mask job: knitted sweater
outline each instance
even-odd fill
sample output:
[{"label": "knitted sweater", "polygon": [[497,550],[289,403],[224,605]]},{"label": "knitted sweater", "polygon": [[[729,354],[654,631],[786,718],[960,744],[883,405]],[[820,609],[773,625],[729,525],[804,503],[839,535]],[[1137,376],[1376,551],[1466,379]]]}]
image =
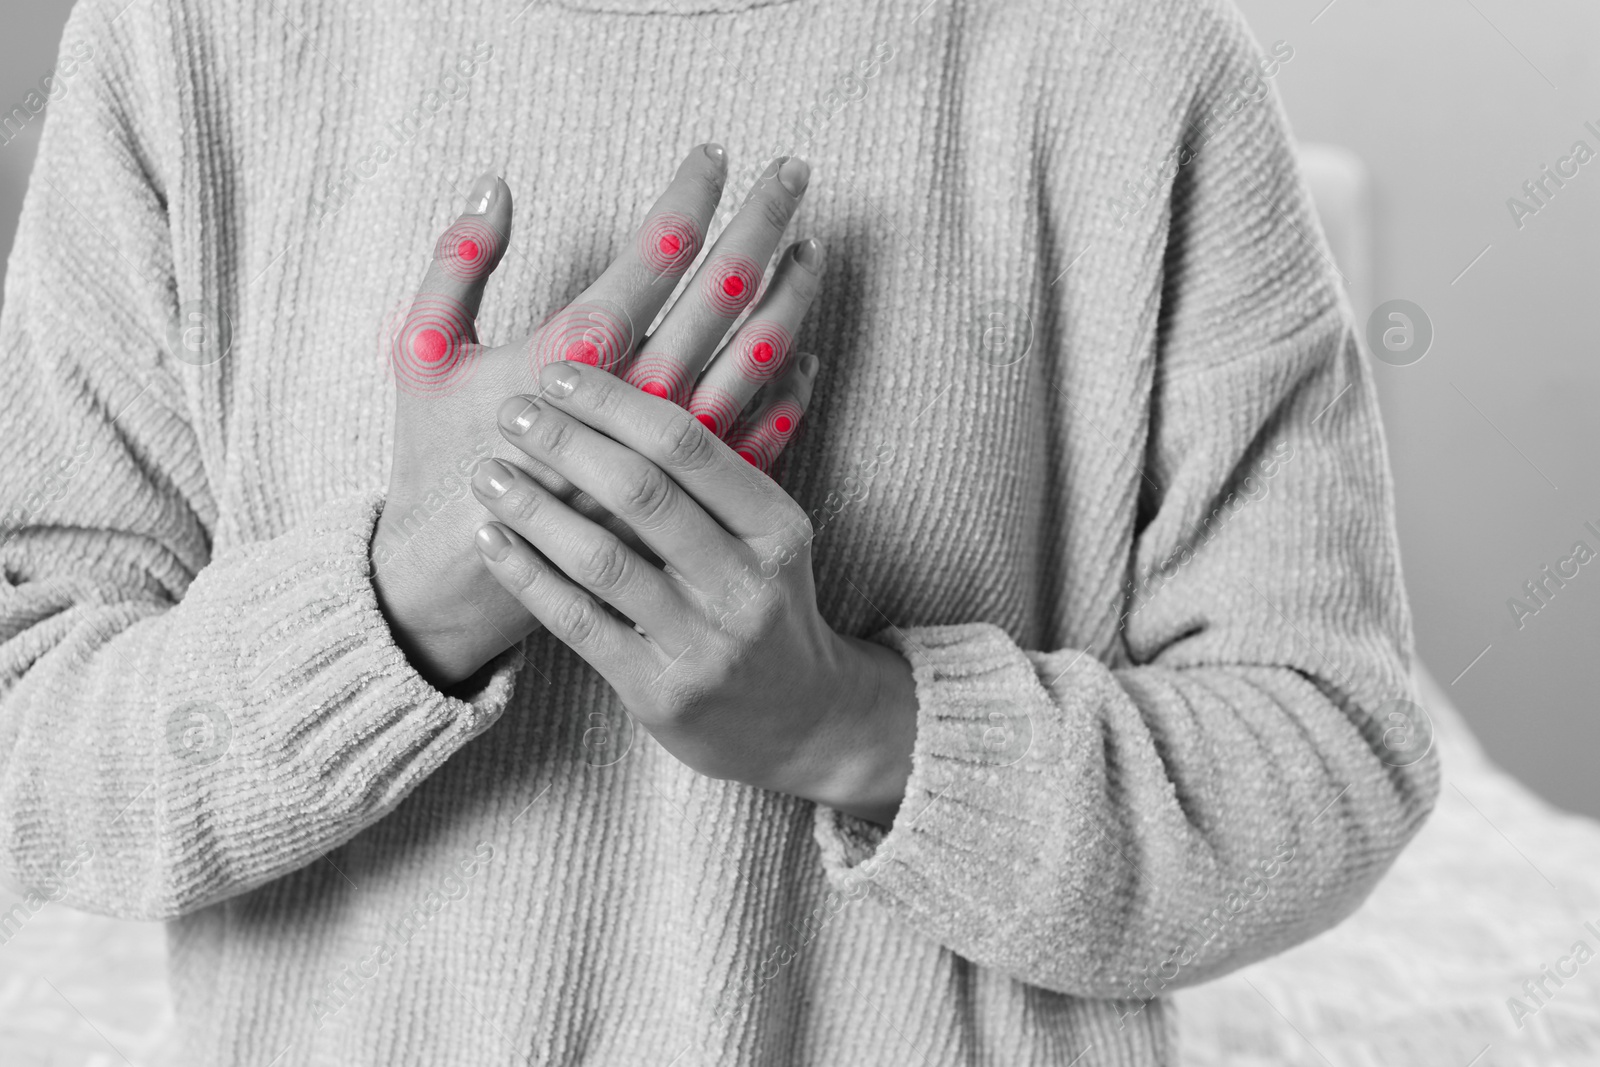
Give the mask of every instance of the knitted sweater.
[{"label": "knitted sweater", "polygon": [[[1410,641],[1375,394],[1268,80],[1292,49],[1265,56],[1226,0],[585,0],[581,2],[82,0],[69,25],[59,76],[7,281],[0,337],[8,386],[0,448],[4,598],[0,624],[0,859],[21,890],[4,926],[44,901],[168,925],[177,1064],[1129,1065],[1174,1063],[1177,1038],[1162,994],[1267,956],[1329,927],[1354,909],[1425,818],[1438,771],[1404,712]],[[832,265],[798,343],[824,361],[806,432],[775,473],[812,515],[818,607],[837,631],[887,642],[913,664],[919,707],[913,773],[893,829],[685,768],[643,732],[596,673],[546,632],[498,658],[470,692],[441,694],[407,665],[374,601],[368,551],[389,468],[395,395],[382,338],[478,172],[497,169],[518,196],[517,232],[485,302],[484,338],[514,338],[570,299],[617,254],[686,149],[709,139],[729,148],[731,205],[773,153],[803,153],[815,175],[792,232],[825,240]],[[459,479],[428,506],[481,509]],[[492,409],[462,441],[494,439]]]}]

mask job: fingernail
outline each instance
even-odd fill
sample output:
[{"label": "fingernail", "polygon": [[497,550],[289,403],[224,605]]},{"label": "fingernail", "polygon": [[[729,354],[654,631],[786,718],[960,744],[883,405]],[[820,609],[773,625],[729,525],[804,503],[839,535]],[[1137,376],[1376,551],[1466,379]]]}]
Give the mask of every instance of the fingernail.
[{"label": "fingernail", "polygon": [[537,413],[536,401],[528,397],[514,397],[503,404],[499,414],[499,420],[502,427],[510,433],[520,435],[528,432]]},{"label": "fingernail", "polygon": [[715,163],[719,165],[725,165],[726,161],[726,153],[724,147],[718,143],[712,142],[702,146],[703,153]]},{"label": "fingernail", "polygon": [[805,353],[801,358],[799,365],[800,372],[807,377],[813,377],[817,372],[819,365],[819,359],[814,353]]},{"label": "fingernail", "polygon": [[497,562],[504,560],[511,550],[512,544],[496,525],[488,524],[478,530],[476,536],[477,547],[481,553],[491,560]]},{"label": "fingernail", "polygon": [[800,196],[807,187],[811,168],[806,161],[797,157],[789,157],[782,164],[778,171],[779,178],[786,190],[793,196]]},{"label": "fingernail", "polygon": [[492,172],[486,172],[476,180],[468,196],[467,215],[482,215],[487,213],[494,203],[498,195],[500,183],[499,177]]},{"label": "fingernail", "polygon": [[782,165],[790,157],[784,156],[780,156],[771,161],[760,177],[764,179],[769,179],[778,175]]},{"label": "fingernail", "polygon": [[492,498],[498,498],[508,492],[514,484],[514,474],[506,465],[497,460],[489,460],[483,466],[483,483],[482,492]]},{"label": "fingernail", "polygon": [[821,244],[815,239],[807,239],[796,246],[795,259],[801,266],[814,275],[820,275],[823,262],[823,254]]},{"label": "fingernail", "polygon": [[545,393],[561,398],[569,397],[576,389],[581,373],[576,365],[563,361],[547,365],[540,370],[540,384]]}]

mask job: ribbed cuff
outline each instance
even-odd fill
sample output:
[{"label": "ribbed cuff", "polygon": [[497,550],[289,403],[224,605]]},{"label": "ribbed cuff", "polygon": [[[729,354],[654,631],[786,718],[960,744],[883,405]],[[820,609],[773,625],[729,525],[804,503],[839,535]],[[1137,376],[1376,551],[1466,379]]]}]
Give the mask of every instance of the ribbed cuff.
[{"label": "ribbed cuff", "polygon": [[371,582],[370,543],[383,494],[369,491],[324,504],[291,533],[242,549],[202,572],[172,615],[174,657],[161,685],[170,778],[163,791],[174,854],[209,858],[191,871],[179,894],[203,896],[220,881],[234,888],[266,881],[348,839],[395,807],[414,787],[500,716],[511,696],[523,654],[515,647],[496,658],[488,682],[468,701],[444,695],[416,672],[392,637]]},{"label": "ribbed cuff", "polygon": [[817,806],[814,830],[830,884],[853,899],[869,891],[910,914],[936,916],[935,926],[973,923],[995,902],[983,893],[994,863],[1014,864],[1018,854],[1007,830],[1028,823],[1039,800],[1037,788],[1045,727],[1061,713],[1041,685],[1031,661],[1000,628],[988,624],[886,630],[870,638],[901,653],[912,666],[919,712],[912,770],[894,826],[889,831],[826,806]]}]

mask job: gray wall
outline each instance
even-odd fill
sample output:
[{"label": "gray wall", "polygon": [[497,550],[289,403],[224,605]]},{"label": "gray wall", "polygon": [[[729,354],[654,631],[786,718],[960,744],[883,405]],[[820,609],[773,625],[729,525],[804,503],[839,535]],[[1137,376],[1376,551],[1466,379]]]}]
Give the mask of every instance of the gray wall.
[{"label": "gray wall", "polygon": [[[1590,0],[1334,0],[1239,0],[1259,39],[1291,41],[1297,56],[1275,79],[1299,138],[1344,144],[1365,158],[1378,211],[1376,300],[1408,299],[1425,309],[1437,330],[1431,352],[1410,367],[1375,364],[1395,466],[1400,529],[1421,657],[1450,693],[1495,759],[1551,801],[1600,816],[1594,761],[1600,757],[1600,560],[1583,567],[1520,627],[1507,602],[1583,541],[1600,553],[1600,537],[1582,528],[1590,520],[1600,530],[1600,376],[1592,318],[1597,306],[1597,237],[1600,233],[1600,133],[1600,79],[1593,52],[1600,35],[1600,9]],[[1519,227],[1506,203],[1529,181],[1570,153],[1580,138],[1598,154]]]},{"label": "gray wall", "polygon": [[[38,80],[52,69],[64,22],[71,5],[70,0],[30,0],[8,4],[0,37],[0,113],[7,114],[23,103],[29,92],[38,90]],[[45,113],[29,122],[19,135],[0,145],[0,280],[4,277],[3,258],[9,255],[22,198]],[[9,130],[0,132],[0,141],[12,136]]]},{"label": "gray wall", "polygon": [[[1596,307],[1600,158],[1587,165],[1518,230],[1505,201],[1582,139],[1600,153],[1600,137],[1583,127],[1591,119],[1600,128],[1600,77],[1593,56],[1600,16],[1590,0],[1333,0],[1240,0],[1260,38],[1291,42],[1297,55],[1274,79],[1301,138],[1345,144],[1369,161],[1379,213],[1377,301],[1406,298],[1425,309],[1437,329],[1432,351],[1414,366],[1376,366],[1396,469],[1401,534],[1423,659],[1449,690],[1495,758],[1546,797],[1571,809],[1600,816],[1592,762],[1600,755],[1600,723],[1590,695],[1600,692],[1600,561],[1585,567],[1519,630],[1506,601],[1583,539],[1600,551],[1600,538],[1581,528],[1590,519],[1600,528],[1599,369],[1585,315]],[[31,0],[10,13],[0,47],[0,101],[8,111],[46,73],[68,2]],[[8,250],[37,134],[38,123],[0,151],[0,249]],[[1490,250],[1457,280],[1487,245]]]}]

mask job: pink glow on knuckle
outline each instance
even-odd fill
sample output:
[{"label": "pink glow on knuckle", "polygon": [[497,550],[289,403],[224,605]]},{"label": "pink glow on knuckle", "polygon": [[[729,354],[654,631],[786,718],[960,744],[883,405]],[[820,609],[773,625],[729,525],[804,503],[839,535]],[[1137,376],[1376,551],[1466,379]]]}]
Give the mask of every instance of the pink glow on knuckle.
[{"label": "pink glow on knuckle", "polygon": [[763,383],[774,379],[785,369],[793,343],[792,335],[779,324],[767,321],[747,322],[741,329],[737,338],[737,365],[741,374],[749,381]]},{"label": "pink glow on knuckle", "polygon": [[647,354],[639,357],[629,365],[624,375],[624,381],[649,394],[669,400],[681,407],[687,406],[692,383],[687,366],[670,356]]},{"label": "pink glow on knuckle", "polygon": [[757,421],[741,428],[728,442],[732,448],[765,473],[770,473],[782,452],[796,434],[803,413],[797,401],[786,398],[771,405]]},{"label": "pink glow on knuckle", "polygon": [[702,272],[707,279],[702,291],[706,304],[721,318],[735,318],[753,298],[762,276],[761,267],[753,260],[736,253],[718,257]]},{"label": "pink glow on knuckle", "polygon": [[690,400],[689,411],[719,438],[725,436],[733,426],[742,406],[733,394],[713,388],[700,388]]},{"label": "pink glow on knuckle", "polygon": [[469,283],[479,281],[490,273],[504,248],[504,238],[483,220],[475,217],[461,218],[442,234],[435,248],[434,259],[443,271],[456,280]]},{"label": "pink glow on knuckle", "polygon": [[586,364],[610,372],[619,366],[632,350],[634,339],[632,325],[627,316],[618,309],[602,303],[577,303],[558,311],[535,332],[528,345],[529,369],[536,377],[543,366],[562,360]]},{"label": "pink glow on knuckle", "polygon": [[437,395],[452,392],[471,377],[477,361],[470,358],[475,341],[472,319],[465,306],[456,300],[436,294],[425,294],[417,297],[400,318],[392,321],[385,331],[388,370],[400,391],[412,395]]},{"label": "pink glow on knuckle", "polygon": [[698,223],[688,216],[674,212],[661,212],[647,220],[640,232],[638,249],[641,260],[654,273],[668,277],[680,277],[699,254],[702,237]]}]

